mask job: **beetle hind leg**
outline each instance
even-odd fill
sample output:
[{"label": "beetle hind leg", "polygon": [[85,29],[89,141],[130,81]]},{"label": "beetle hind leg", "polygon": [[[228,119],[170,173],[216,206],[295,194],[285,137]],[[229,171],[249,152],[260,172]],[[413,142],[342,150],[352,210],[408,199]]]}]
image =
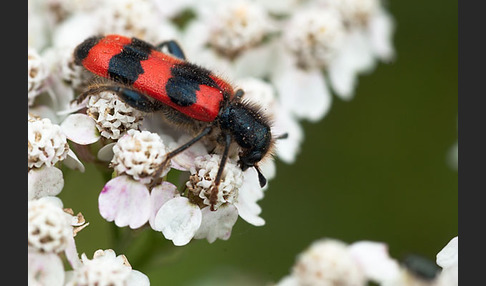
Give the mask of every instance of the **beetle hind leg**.
[{"label": "beetle hind leg", "polygon": [[119,98],[124,102],[134,108],[143,112],[153,112],[161,109],[162,104],[153,99],[149,96],[142,93],[134,89],[127,87],[110,83],[105,84],[96,84],[87,89],[76,98],[76,103],[81,103],[88,96],[93,94],[97,94],[105,91],[112,92],[116,93]]}]

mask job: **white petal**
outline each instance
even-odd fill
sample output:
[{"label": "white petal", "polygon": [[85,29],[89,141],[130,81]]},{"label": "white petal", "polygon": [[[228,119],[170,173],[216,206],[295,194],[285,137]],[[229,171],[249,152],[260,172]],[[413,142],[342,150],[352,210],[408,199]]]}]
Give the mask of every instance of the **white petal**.
[{"label": "white petal", "polygon": [[68,261],[73,269],[77,269],[81,267],[82,263],[79,257],[76,246],[75,242],[74,237],[70,237],[69,240],[67,248],[65,250],[65,254]]},{"label": "white petal", "polygon": [[299,282],[298,278],[293,275],[289,275],[284,277],[275,285],[278,286],[301,286],[300,282]]},{"label": "white petal", "polygon": [[347,59],[353,66],[356,71],[360,73],[371,70],[374,66],[374,60],[370,42],[365,31],[358,29],[351,32],[348,37],[347,40],[344,57],[347,57]]},{"label": "white petal", "polygon": [[283,161],[289,164],[293,163],[300,151],[300,147],[304,137],[304,133],[301,126],[295,118],[286,112],[282,111],[277,114],[277,118],[275,122],[277,129],[284,131],[279,134],[288,133],[288,137],[284,139],[277,140],[276,145],[276,152],[279,158]]},{"label": "white petal", "polygon": [[39,169],[31,169],[28,173],[28,200],[37,199],[46,196],[55,196],[59,194],[62,190],[64,185],[64,181],[62,171],[55,167],[43,167]]},{"label": "white petal", "polygon": [[52,36],[53,45],[59,47],[74,47],[78,44],[92,35],[97,33],[97,25],[100,23],[89,13],[85,13],[77,12],[79,13],[74,13],[54,29],[54,32]]},{"label": "white petal", "polygon": [[84,114],[71,114],[62,122],[60,126],[68,139],[74,142],[79,144],[84,145],[90,144],[99,141],[100,135],[96,127],[96,124],[94,120],[88,116]]},{"label": "white petal", "polygon": [[187,58],[193,60],[196,55],[202,50],[208,41],[209,37],[209,26],[201,21],[191,21],[185,29],[183,36],[182,43],[183,41],[184,52]]},{"label": "white petal", "polygon": [[99,159],[106,162],[110,162],[113,158],[114,155],[113,150],[113,146],[116,145],[116,142],[111,142],[113,143],[109,143],[101,148],[99,150],[97,154],[98,159]]},{"label": "white petal", "polygon": [[[48,89],[48,93],[52,100],[56,111],[68,109],[71,105],[71,103],[74,98],[74,91],[72,87],[64,82],[61,77],[52,77],[52,83]],[[59,57],[59,50],[55,49],[48,49],[48,54],[43,53],[46,57],[50,57],[58,61]],[[65,117],[65,115],[61,113],[56,112],[56,115],[61,119]]]},{"label": "white petal", "polygon": [[235,74],[235,78],[256,77],[262,78],[268,75],[269,69],[274,67],[274,62],[278,60],[275,53],[273,49],[275,47],[271,42],[270,44],[266,44],[247,50],[236,59],[234,65]]},{"label": "white petal", "polygon": [[39,105],[37,106],[29,107],[29,113],[31,113],[41,118],[47,118],[51,120],[51,122],[58,124],[59,122],[59,118],[56,114],[54,110],[49,107],[45,105]]},{"label": "white petal", "polygon": [[374,62],[373,55],[370,44],[364,33],[360,30],[357,30],[350,33],[346,39],[346,42],[335,58],[330,64],[328,69],[328,73],[332,87],[336,94],[345,100],[350,100],[354,95],[354,90],[357,83],[357,77],[360,72],[371,70],[374,66]]},{"label": "white petal", "polygon": [[199,207],[189,202],[188,198],[182,197],[178,197],[169,201],[162,206],[156,216],[154,221],[155,227],[154,229],[161,231],[165,237],[165,238],[173,241],[174,245],[179,246],[187,244],[194,236],[201,224],[202,215]]},{"label": "white petal", "polygon": [[45,196],[39,199],[40,202],[41,200],[54,205],[60,208],[63,208],[63,203],[61,199],[57,197],[53,196]]},{"label": "white petal", "polygon": [[133,180],[126,176],[119,176],[106,183],[98,198],[100,215],[108,221],[114,221],[117,226],[121,227],[128,226],[133,229],[140,227],[148,221],[150,215],[151,203],[149,191],[146,186]]},{"label": "white petal", "polygon": [[85,170],[85,168],[81,161],[77,158],[76,154],[70,149],[68,152],[66,159],[63,162],[63,164],[70,168],[74,170],[79,170],[77,171],[84,172]]},{"label": "white petal", "polygon": [[[171,164],[172,168],[183,171],[189,171],[191,167],[194,167],[194,162],[196,157],[201,156],[208,154],[208,153],[204,145],[200,142],[194,144],[189,148],[183,152],[174,157],[171,161],[172,165]],[[171,149],[173,150],[177,148],[194,138],[189,136],[183,135],[177,142],[170,145]]]},{"label": "white petal", "polygon": [[374,16],[370,19],[369,30],[370,36],[371,46],[375,55],[380,59],[384,61],[390,61],[394,59],[395,53],[392,40],[394,31],[394,22],[392,16],[386,11],[382,9]]},{"label": "white petal", "polygon": [[400,274],[400,270],[398,262],[390,257],[388,253],[388,248],[386,244],[377,242],[367,241],[361,241],[353,243],[348,247],[351,254],[361,267],[368,278],[376,282],[382,283],[396,279]]},{"label": "white petal", "polygon": [[314,122],[323,118],[330,108],[332,98],[329,92],[323,75],[319,69],[307,71],[297,68],[290,62],[284,59],[283,67],[278,67],[273,76],[272,80],[277,90],[283,107],[299,118],[306,119]]},{"label": "white petal", "polygon": [[136,270],[132,270],[126,281],[124,285],[129,286],[149,286],[150,284],[149,278],[144,274],[141,272]]},{"label": "white petal", "polygon": [[300,5],[300,1],[290,0],[259,0],[258,3],[264,7],[268,11],[277,15],[282,14],[289,14],[295,12],[295,11],[297,7],[296,6]]},{"label": "white petal", "polygon": [[202,216],[202,221],[201,225],[199,229],[195,234],[194,238],[199,239],[206,238],[209,243],[213,243],[217,239],[227,240],[230,237],[232,229],[237,220],[238,216],[238,212],[235,206],[231,204],[224,204],[215,211],[211,211],[209,207],[207,207],[201,210]]},{"label": "white petal", "polygon": [[276,165],[274,160],[269,159],[259,163],[259,167],[262,173],[268,181],[269,181],[275,177],[276,175]]},{"label": "white petal", "polygon": [[458,264],[451,266],[443,269],[440,273],[436,280],[438,282],[434,285],[447,286],[457,286],[459,285],[458,276]]},{"label": "white petal", "polygon": [[70,103],[66,108],[66,109],[58,111],[55,113],[59,116],[67,116],[72,113],[75,113],[86,107],[86,102],[88,101],[89,97],[87,97],[87,98],[83,100],[84,101],[78,104],[76,103]]},{"label": "white petal", "polygon": [[436,258],[436,264],[443,268],[447,268],[458,264],[458,236],[457,236],[452,239],[449,242],[437,255]]},{"label": "white petal", "polygon": [[151,207],[151,212],[149,220],[150,226],[155,230],[155,217],[161,206],[170,200],[176,197],[180,196],[176,186],[169,182],[164,181],[159,185],[152,189],[150,196],[152,208]]},{"label": "white petal", "polygon": [[240,217],[249,223],[256,226],[261,226],[265,224],[265,222],[259,215],[261,212],[261,208],[256,202],[262,198],[263,198],[263,191],[260,187],[258,181],[258,177],[256,172],[253,167],[244,172],[244,179],[245,183],[239,190],[238,196],[238,200],[235,204],[236,208],[238,209],[238,213]]},{"label": "white petal", "polygon": [[191,5],[193,1],[191,0],[166,1],[163,0],[155,0],[153,1],[158,13],[165,18],[169,19],[175,17],[185,9],[186,9],[191,6]]},{"label": "white petal", "polygon": [[28,250],[28,285],[43,285],[58,286],[64,285],[64,277],[65,279],[64,267],[61,258],[57,254],[51,253],[37,253],[39,252]]}]

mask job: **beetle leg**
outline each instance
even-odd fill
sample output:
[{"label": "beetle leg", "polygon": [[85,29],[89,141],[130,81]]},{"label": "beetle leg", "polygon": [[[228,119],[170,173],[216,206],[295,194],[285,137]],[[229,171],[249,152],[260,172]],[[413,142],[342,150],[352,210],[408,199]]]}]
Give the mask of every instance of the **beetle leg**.
[{"label": "beetle leg", "polygon": [[160,183],[161,179],[159,178],[161,174],[168,164],[172,158],[189,148],[194,144],[200,140],[205,136],[209,134],[212,130],[212,125],[209,125],[200,133],[189,141],[176,149],[166,154],[166,156],[163,162],[158,166],[156,171],[152,178],[154,178],[149,186],[150,190],[151,189]]},{"label": "beetle leg", "polygon": [[237,89],[234,95],[235,98],[239,100],[241,100],[244,94],[244,91],[241,89]]},{"label": "beetle leg", "polygon": [[134,108],[141,111],[146,112],[153,112],[161,109],[161,104],[155,100],[148,96],[133,89],[126,87],[117,85],[109,84],[105,84],[101,85],[95,85],[87,90],[80,94],[76,100],[78,103],[84,100],[88,95],[92,94],[96,94],[105,91],[110,91],[116,93],[122,101]]},{"label": "beetle leg", "polygon": [[217,199],[217,195],[219,191],[219,187],[224,169],[228,156],[228,154],[231,142],[232,139],[230,134],[224,134],[225,138],[225,144],[223,154],[220,163],[219,167],[210,195],[209,200],[211,204],[210,210],[214,212],[214,206],[216,203]]},{"label": "beetle leg", "polygon": [[172,40],[168,40],[170,41],[165,41],[157,45],[156,48],[160,51],[165,53],[167,52],[162,49],[167,48],[168,53],[180,59],[181,59],[185,60],[186,58],[182,49],[179,44],[176,41]]}]

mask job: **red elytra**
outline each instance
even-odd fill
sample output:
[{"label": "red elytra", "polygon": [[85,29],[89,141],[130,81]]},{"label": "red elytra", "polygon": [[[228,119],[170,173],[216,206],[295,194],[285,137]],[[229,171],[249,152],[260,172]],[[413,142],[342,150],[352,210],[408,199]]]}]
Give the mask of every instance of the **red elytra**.
[{"label": "red elytra", "polygon": [[[171,68],[175,65],[186,64],[184,60],[178,58],[151,48],[148,58],[140,61],[143,71],[136,79],[131,86],[142,93],[147,95],[169,106],[194,119],[206,122],[213,122],[218,115],[225,96],[229,99],[234,96],[234,91],[230,84],[221,78],[211,73],[209,76],[218,86],[216,87],[205,85],[199,85],[199,90],[196,91],[196,99],[195,103],[188,106],[182,106],[173,102],[167,94],[166,89],[167,81],[172,77],[171,72]],[[99,76],[106,78],[110,78],[108,71],[110,63],[113,57],[121,53],[126,45],[130,44],[133,39],[119,35],[107,35],[99,40],[89,51],[86,57],[83,59],[82,64],[87,70]]]}]

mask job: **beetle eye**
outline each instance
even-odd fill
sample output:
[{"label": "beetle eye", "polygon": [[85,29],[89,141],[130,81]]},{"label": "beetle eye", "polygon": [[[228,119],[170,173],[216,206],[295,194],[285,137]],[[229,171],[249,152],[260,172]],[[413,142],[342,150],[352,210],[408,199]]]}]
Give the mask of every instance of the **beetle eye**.
[{"label": "beetle eye", "polygon": [[258,151],[253,151],[248,154],[240,154],[240,159],[238,163],[239,163],[241,169],[244,171],[250,167],[254,167],[256,163],[257,163],[261,160],[262,156],[262,152]]}]

